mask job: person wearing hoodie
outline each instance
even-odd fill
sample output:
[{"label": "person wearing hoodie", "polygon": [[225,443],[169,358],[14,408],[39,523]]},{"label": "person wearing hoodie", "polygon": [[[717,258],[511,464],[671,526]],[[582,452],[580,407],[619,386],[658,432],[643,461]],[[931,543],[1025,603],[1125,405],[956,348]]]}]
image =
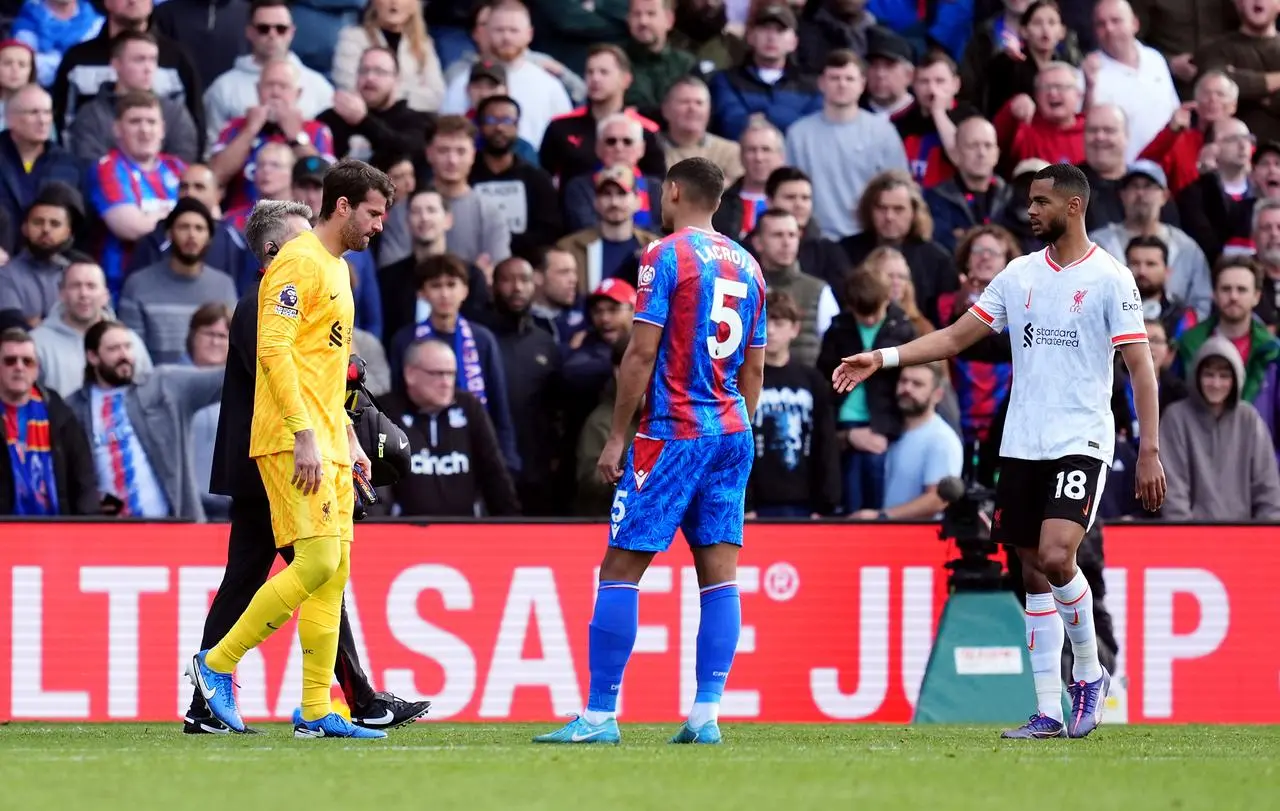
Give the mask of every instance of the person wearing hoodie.
[{"label": "person wearing hoodie", "polygon": [[[143,31],[124,31],[112,42],[110,65],[116,76],[116,81],[104,83],[96,96],[80,108],[69,130],[64,134],[64,146],[86,165],[91,165],[117,145],[115,131],[117,101],[122,95],[135,91],[154,92],[154,80],[158,63],[159,47],[153,34]],[[165,132],[161,151],[175,156],[190,164],[199,159],[202,149],[200,134],[191,115],[181,101],[158,94]]]},{"label": "person wearing hoodie", "polygon": [[[85,254],[70,252],[66,257],[68,264],[61,276],[57,302],[43,322],[30,333],[36,344],[39,373],[38,384],[66,398],[83,386],[85,364],[84,335],[90,327],[103,320],[116,320],[110,305],[104,272],[96,260]],[[135,371],[139,376],[149,374],[153,368],[152,360],[140,336],[130,329]]]},{"label": "person wearing hoodie", "polygon": [[1273,440],[1277,433],[1277,419],[1280,415],[1280,344],[1254,312],[1261,299],[1263,271],[1255,259],[1244,256],[1224,256],[1216,266],[1213,281],[1214,306],[1212,315],[1183,333],[1178,343],[1178,356],[1175,369],[1184,376],[1188,373],[1199,350],[1210,337],[1222,337],[1232,343],[1243,360],[1244,370],[1240,378],[1241,399],[1252,404],[1269,429]]},{"label": "person wearing hoodie", "polygon": [[1213,336],[1204,341],[1194,356],[1188,375],[1189,398],[1169,406],[1160,424],[1160,440],[1168,487],[1162,517],[1172,521],[1202,521],[1243,522],[1280,520],[1280,475],[1275,454],[1271,452],[1268,428],[1253,406],[1240,398],[1245,369],[1239,353],[1228,338]]}]

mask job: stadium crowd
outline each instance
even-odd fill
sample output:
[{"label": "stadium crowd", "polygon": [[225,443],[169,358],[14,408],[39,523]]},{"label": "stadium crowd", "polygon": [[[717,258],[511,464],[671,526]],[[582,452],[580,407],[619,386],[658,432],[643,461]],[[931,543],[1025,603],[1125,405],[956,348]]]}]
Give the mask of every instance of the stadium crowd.
[{"label": "stadium crowd", "polygon": [[[1069,342],[1072,336],[992,335],[951,364],[886,371],[845,397],[834,395],[829,379],[841,356],[900,344],[961,317],[1010,259],[1039,249],[1026,217],[1029,177],[1051,162],[1077,163],[1090,179],[1089,237],[1134,272],[1160,386],[1162,456],[1169,483],[1166,520],[1280,520],[1280,65],[1279,0],[481,0],[295,0],[5,0],[0,14],[0,384],[6,452],[0,466],[0,514],[226,518],[227,499],[207,493],[231,309],[261,267],[242,230],[257,200],[297,200],[319,210],[320,180],[330,162],[347,155],[369,161],[392,177],[398,194],[371,249],[347,256],[357,308],[354,348],[368,363],[370,389],[412,442],[412,473],[384,494],[384,512],[405,516],[608,516],[613,497],[594,467],[609,430],[614,377],[632,325],[641,250],[660,235],[664,167],[695,154],[717,162],[728,180],[715,225],[756,254],[768,285],[769,341],[748,510],[758,516],[930,519],[943,507],[935,486],[947,475],[993,477],[1011,375],[1010,341]],[[1138,421],[1122,364],[1115,381],[1116,452],[1101,517],[1147,517],[1133,495]],[[422,337],[438,338],[429,351],[406,351]]]}]

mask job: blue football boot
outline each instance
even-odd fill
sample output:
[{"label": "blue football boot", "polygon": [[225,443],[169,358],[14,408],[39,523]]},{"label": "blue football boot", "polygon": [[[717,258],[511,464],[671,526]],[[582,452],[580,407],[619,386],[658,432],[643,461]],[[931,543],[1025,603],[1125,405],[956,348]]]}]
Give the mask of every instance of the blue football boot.
[{"label": "blue football boot", "polygon": [[1068,690],[1071,697],[1071,714],[1068,725],[1068,735],[1072,738],[1085,738],[1101,723],[1106,698],[1109,694],[1111,675],[1102,667],[1102,676],[1096,681],[1089,683],[1079,681],[1069,685]]},{"label": "blue football boot", "polygon": [[1066,737],[1066,729],[1063,723],[1042,714],[1031,715],[1027,723],[1016,729],[1006,730],[1000,734],[1002,739],[1042,739]]},{"label": "blue football boot", "polygon": [[205,661],[209,650],[203,650],[194,655],[188,665],[186,674],[196,688],[200,690],[210,714],[232,731],[239,733],[245,732],[246,728],[239,712],[234,691],[234,683],[233,674],[220,673],[209,668]]},{"label": "blue football boot", "polygon": [[387,737],[386,732],[356,726],[337,713],[331,713],[314,721],[304,721],[300,707],[295,709],[292,718],[295,738],[309,739],[318,738],[382,739]]},{"label": "blue football boot", "polygon": [[713,745],[722,743],[721,733],[717,721],[711,720],[696,729],[691,728],[687,720],[669,741],[672,744],[706,744]]},{"label": "blue football boot", "polygon": [[533,743],[570,744],[620,744],[621,738],[616,719],[611,718],[601,725],[590,724],[581,716],[575,716],[573,720],[560,729],[550,733],[534,737]]}]

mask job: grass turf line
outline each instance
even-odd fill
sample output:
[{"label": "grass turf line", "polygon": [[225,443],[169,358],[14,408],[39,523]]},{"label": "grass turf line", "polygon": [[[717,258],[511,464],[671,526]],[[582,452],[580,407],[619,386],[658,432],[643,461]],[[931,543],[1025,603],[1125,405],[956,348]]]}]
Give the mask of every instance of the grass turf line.
[{"label": "grass turf line", "polygon": [[1086,740],[1000,741],[989,727],[893,727],[858,725],[724,725],[726,744],[720,747],[676,747],[664,743],[676,726],[623,725],[624,746],[534,746],[528,739],[554,725],[477,725],[421,723],[393,732],[387,741],[355,742],[293,739],[288,725],[269,725],[257,736],[183,736],[178,725],[11,725],[0,727],[0,809],[69,809],[87,806],[94,811],[136,811],[153,808],[256,810],[301,807],[308,811],[415,808],[504,809],[669,809],[673,807],[810,808],[998,809],[1038,805],[1124,811],[1155,809],[1257,809],[1273,807],[1280,787],[1280,727],[1105,727]]}]

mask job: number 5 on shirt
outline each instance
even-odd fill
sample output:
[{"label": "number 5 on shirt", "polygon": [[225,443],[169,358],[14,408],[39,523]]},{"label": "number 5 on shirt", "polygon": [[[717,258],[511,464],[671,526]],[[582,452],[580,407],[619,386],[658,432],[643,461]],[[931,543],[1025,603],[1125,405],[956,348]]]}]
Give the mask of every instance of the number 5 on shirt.
[{"label": "number 5 on shirt", "polygon": [[714,282],[710,320],[718,325],[727,325],[728,335],[722,342],[719,338],[719,328],[716,336],[708,336],[706,340],[709,353],[713,359],[722,359],[732,356],[740,346],[743,337],[744,327],[740,314],[735,308],[726,304],[726,298],[745,299],[748,294],[747,283],[723,278],[717,278]]}]

